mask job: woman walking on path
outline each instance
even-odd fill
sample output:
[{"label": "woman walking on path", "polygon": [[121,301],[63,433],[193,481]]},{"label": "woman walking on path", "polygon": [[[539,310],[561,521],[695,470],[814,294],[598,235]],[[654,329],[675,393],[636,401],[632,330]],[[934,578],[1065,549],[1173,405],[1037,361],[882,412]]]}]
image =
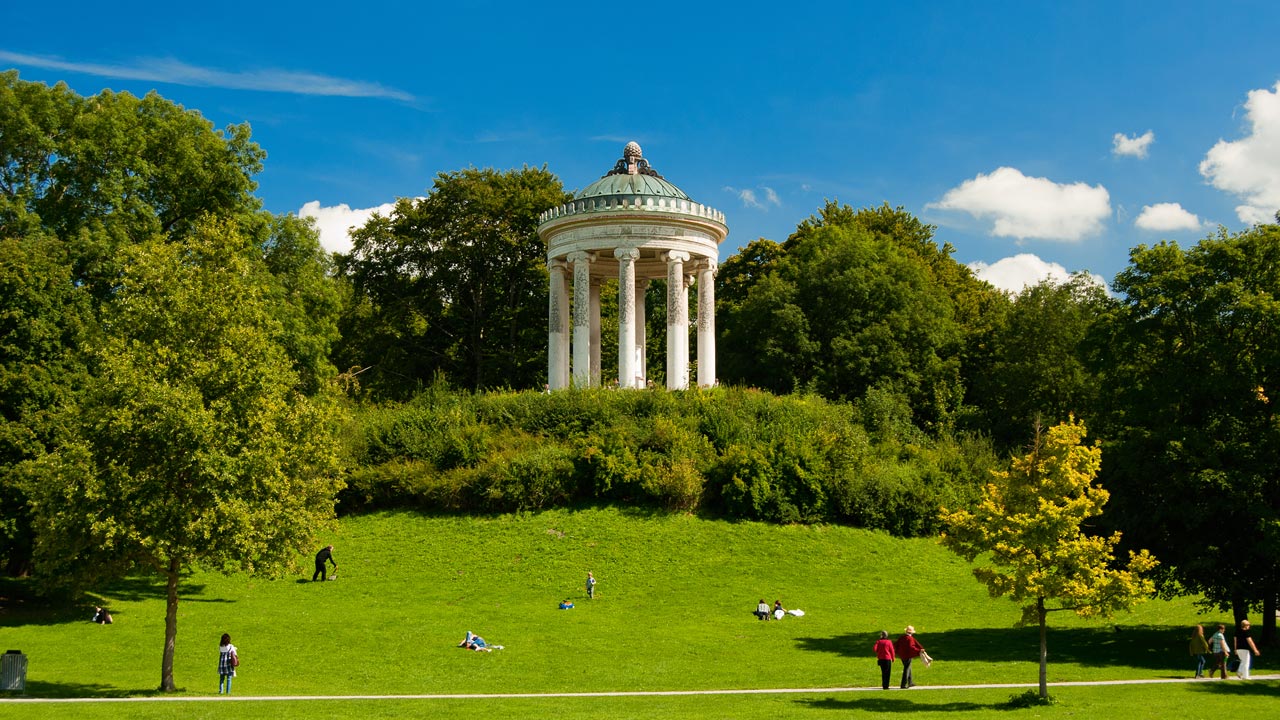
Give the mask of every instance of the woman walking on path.
[{"label": "woman walking on path", "polygon": [[1204,634],[1204,630],[1203,626],[1198,624],[1194,629],[1189,645],[1189,653],[1196,658],[1197,663],[1195,677],[1196,679],[1203,678],[1203,673],[1206,662],[1206,656],[1209,652],[1209,646]]},{"label": "woman walking on path", "polygon": [[904,633],[895,643],[895,652],[903,664],[902,677],[900,687],[906,689],[914,685],[911,667],[913,659],[920,656],[924,649],[916,639],[914,627],[909,625],[905,629]]},{"label": "woman walking on path", "polygon": [[1227,676],[1226,665],[1226,660],[1228,653],[1228,649],[1224,634],[1225,625],[1218,624],[1215,632],[1209,640],[1210,651],[1213,657],[1215,663],[1214,667],[1210,670],[1209,677],[1213,678],[1216,672],[1221,671],[1221,677],[1225,680]]},{"label": "woman walking on path", "polygon": [[219,689],[219,694],[223,694],[225,685],[225,693],[230,695],[232,687],[232,680],[236,675],[236,668],[238,664],[237,648],[231,644],[231,639],[229,634],[224,633],[221,637],[219,649],[219,659],[218,670],[220,678]]},{"label": "woman walking on path", "polygon": [[887,691],[890,686],[891,671],[893,662],[895,658],[894,643],[889,640],[887,631],[881,630],[879,634],[879,639],[874,643],[873,647],[882,676],[882,688]]},{"label": "woman walking on path", "polygon": [[1250,679],[1251,660],[1253,656],[1261,655],[1250,635],[1251,622],[1246,619],[1240,621],[1239,626],[1233,638],[1233,642],[1239,662],[1237,674],[1240,679]]}]

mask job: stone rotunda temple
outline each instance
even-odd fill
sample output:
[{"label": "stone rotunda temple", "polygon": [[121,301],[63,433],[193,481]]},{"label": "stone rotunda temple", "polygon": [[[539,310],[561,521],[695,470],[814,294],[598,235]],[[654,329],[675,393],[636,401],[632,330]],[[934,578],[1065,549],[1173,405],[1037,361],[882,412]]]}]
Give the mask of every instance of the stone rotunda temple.
[{"label": "stone rotunda temple", "polygon": [[645,297],[650,280],[659,278],[667,281],[667,388],[686,389],[689,380],[688,303],[690,285],[697,287],[697,385],[715,385],[714,277],[717,269],[718,246],[728,234],[723,213],[695,201],[651,168],[635,141],[625,146],[623,156],[609,173],[576,194],[572,201],[543,212],[537,232],[546,244],[550,275],[548,384],[551,389],[569,388],[571,347],[573,385],[581,388],[601,383],[600,287],[610,277],[618,280],[618,386],[626,388],[644,387],[647,379]]}]

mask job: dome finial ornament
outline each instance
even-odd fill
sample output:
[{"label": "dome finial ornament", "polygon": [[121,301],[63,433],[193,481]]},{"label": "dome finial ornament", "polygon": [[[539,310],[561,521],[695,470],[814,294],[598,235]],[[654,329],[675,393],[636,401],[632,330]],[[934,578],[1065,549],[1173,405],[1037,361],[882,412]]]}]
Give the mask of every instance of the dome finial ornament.
[{"label": "dome finial ornament", "polygon": [[642,149],[637,142],[631,141],[626,144],[623,151],[623,157],[616,163],[614,168],[603,177],[619,174],[652,176],[660,179],[663,177],[652,169],[647,161],[642,157]]}]

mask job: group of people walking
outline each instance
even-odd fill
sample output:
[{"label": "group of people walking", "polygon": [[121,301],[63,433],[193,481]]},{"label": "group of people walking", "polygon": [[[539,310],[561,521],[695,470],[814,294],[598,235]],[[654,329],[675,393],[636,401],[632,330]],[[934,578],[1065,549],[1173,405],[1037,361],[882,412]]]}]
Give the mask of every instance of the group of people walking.
[{"label": "group of people walking", "polygon": [[1196,625],[1191,638],[1189,649],[1192,656],[1196,658],[1197,664],[1195,678],[1203,678],[1206,665],[1211,659],[1214,664],[1210,668],[1208,677],[1213,678],[1219,671],[1223,680],[1227,678],[1229,658],[1234,655],[1236,676],[1241,679],[1249,679],[1253,657],[1261,654],[1251,636],[1251,622],[1242,618],[1229,645],[1224,634],[1226,628],[1224,624],[1218,624],[1214,633],[1206,639],[1203,625]]},{"label": "group of people walking", "polygon": [[931,660],[924,648],[915,637],[915,628],[909,624],[901,636],[895,641],[889,640],[889,633],[883,630],[879,632],[879,638],[872,647],[881,671],[882,688],[886,690],[890,689],[891,669],[896,658],[903,664],[900,688],[907,689],[914,686],[912,667],[914,659],[921,658],[926,665],[931,664]]}]

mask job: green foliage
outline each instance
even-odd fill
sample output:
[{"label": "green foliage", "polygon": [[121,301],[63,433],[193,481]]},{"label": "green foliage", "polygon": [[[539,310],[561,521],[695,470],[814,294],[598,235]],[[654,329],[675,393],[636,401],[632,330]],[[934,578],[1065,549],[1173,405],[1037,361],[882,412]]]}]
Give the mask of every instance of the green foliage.
[{"label": "green foliage", "polygon": [[353,252],[339,258],[338,271],[351,285],[350,303],[342,324],[343,340],[336,353],[340,367],[370,368],[361,381],[372,396],[406,399],[440,372],[464,388],[541,387],[545,371],[547,273],[544,247],[536,232],[538,213],[568,199],[559,181],[546,168],[504,171],[470,169],[438,175],[429,196],[418,200],[400,199],[389,217],[376,216],[353,233]]},{"label": "green foliage", "polygon": [[1022,709],[1055,705],[1058,702],[1054,696],[1043,696],[1036,690],[1028,690],[1022,693],[1010,696],[1007,705],[1010,709]]},{"label": "green foliage", "polygon": [[812,391],[832,399],[859,400],[874,389],[898,395],[909,409],[912,422],[935,433],[952,426],[965,396],[961,373],[979,339],[989,332],[989,306],[1003,302],[1001,296],[949,257],[953,249],[933,243],[932,229],[901,209],[885,207],[857,210],[829,201],[817,215],[803,222],[783,246],[763,239],[753,242],[724,263],[717,322],[722,329],[721,375],[728,380],[781,392]]},{"label": "green foliage", "polygon": [[281,341],[286,334],[268,301],[271,285],[260,259],[229,223],[199,224],[182,244],[156,240],[127,248],[101,345],[90,350],[99,370],[92,386],[57,409],[56,422],[62,433],[48,453],[25,465],[36,530],[37,570],[51,582],[84,585],[131,572],[157,573],[168,582],[169,608],[161,688],[173,690],[172,651],[180,575],[194,566],[278,576],[333,515],[333,497],[341,485],[334,435],[338,418],[334,404],[322,396],[309,398],[294,391],[299,381]]},{"label": "green foliage", "polygon": [[1280,276],[1280,224],[1263,224],[1234,235],[1222,230],[1185,250],[1170,242],[1132,250],[1128,267],[1117,276],[1115,286],[1125,297],[1100,341],[1109,351],[1100,357],[1108,412],[1105,433],[1110,440],[1104,477],[1116,496],[1116,526],[1125,528],[1127,537],[1152,548],[1170,563],[1165,590],[1202,592],[1219,607],[1233,606],[1238,619],[1261,605],[1267,634],[1274,636],[1275,599],[1280,592],[1280,574],[1275,559],[1280,550],[1280,487],[1276,470],[1280,465]]},{"label": "green foliage", "polygon": [[1049,279],[1025,288],[1013,300],[1003,321],[991,331],[989,365],[970,381],[968,399],[981,410],[977,425],[989,433],[1003,450],[1025,447],[1028,432],[1038,421],[1050,426],[1073,416],[1088,419],[1095,416],[1099,378],[1087,365],[1091,334],[1106,315],[1117,305],[1087,273],[1078,273],[1062,283]]},{"label": "green foliage", "polygon": [[882,529],[906,536],[929,534],[937,529],[937,510],[942,504],[966,505],[974,499],[982,477],[996,462],[988,444],[966,436],[929,439],[914,433],[903,439],[888,433],[876,441],[858,424],[854,408],[815,397],[787,397],[727,388],[679,393],[640,391],[491,392],[474,395],[435,386],[408,403],[371,405],[359,411],[359,434],[348,443],[353,473],[341,500],[344,512],[385,507],[484,512],[602,502],[616,502],[785,523],[837,522]]}]

